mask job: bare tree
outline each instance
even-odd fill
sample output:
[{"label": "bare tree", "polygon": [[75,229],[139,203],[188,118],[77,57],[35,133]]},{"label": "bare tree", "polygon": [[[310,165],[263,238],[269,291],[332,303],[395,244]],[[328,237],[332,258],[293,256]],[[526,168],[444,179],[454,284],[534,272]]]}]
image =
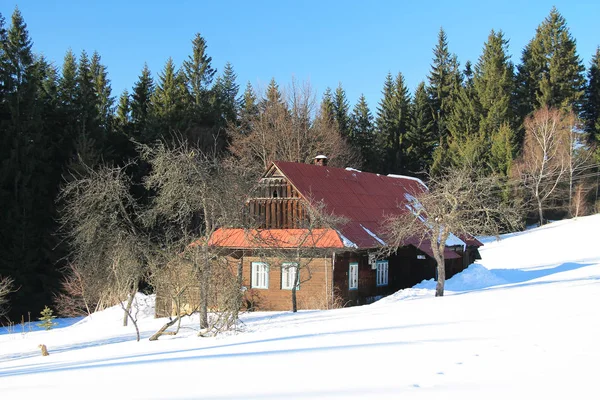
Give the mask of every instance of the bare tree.
[{"label": "bare tree", "polygon": [[571,161],[573,141],[569,139],[571,137],[574,124],[574,118],[572,114],[553,108],[544,107],[536,111],[525,120],[525,138],[522,157],[516,166],[516,172],[522,181],[524,186],[530,193],[535,202],[541,226],[545,222],[543,213],[544,205],[551,197],[557,195],[559,186],[569,172],[575,169],[574,165]]},{"label": "bare tree", "polygon": [[273,160],[308,163],[316,154],[327,154],[330,160],[330,165],[337,166],[360,165],[360,157],[351,148],[341,135],[334,121],[329,121],[327,116],[320,114],[317,110],[317,104],[313,90],[308,83],[300,84],[293,81],[285,96],[287,100],[280,102],[267,102],[258,115],[250,116],[251,121],[243,121],[241,126],[230,126],[229,129],[232,140],[230,147],[232,154],[250,166],[260,161],[265,171]]},{"label": "bare tree", "polygon": [[436,263],[437,275],[436,296],[443,296],[445,281],[445,259],[444,252],[450,238],[465,238],[474,235],[496,235],[503,229],[514,229],[520,226],[520,213],[517,204],[499,201],[501,186],[495,176],[484,177],[469,169],[448,169],[442,176],[430,179],[429,188],[423,187],[421,191],[410,194],[407,199],[411,203],[395,215],[388,217],[386,221],[386,245],[381,251],[390,255],[400,247],[410,244],[430,245]]},{"label": "bare tree", "polygon": [[0,277],[0,318],[4,316],[8,313],[9,309],[9,304],[8,297],[11,293],[15,291],[14,286],[14,280],[9,277]]},{"label": "bare tree", "polygon": [[[151,165],[151,171],[145,181],[145,187],[155,193],[149,208],[144,214],[145,225],[155,230],[155,240],[159,242],[165,241],[176,244],[178,264],[187,266],[196,277],[199,308],[201,333],[209,331],[212,326],[208,314],[211,292],[218,291],[219,287],[210,286],[214,281],[214,260],[220,254],[209,243],[209,239],[218,227],[237,225],[243,221],[243,206],[245,197],[256,180],[255,170],[248,168],[242,168],[232,160],[221,160],[214,154],[205,154],[182,141],[177,146],[170,148],[162,143],[153,148],[145,146],[140,148],[141,156]],[[190,292],[190,288],[186,287],[184,292]]]},{"label": "bare tree", "polygon": [[[85,175],[75,178],[65,185],[59,198],[62,203],[61,216],[64,231],[71,249],[70,259],[74,267],[74,277],[82,286],[81,291],[96,302],[94,309],[107,305],[120,304],[124,311],[123,326],[129,320],[133,323],[139,340],[139,332],[136,321],[131,312],[131,306],[139,284],[146,272],[144,259],[145,237],[135,221],[135,217],[139,212],[139,207],[130,192],[131,184],[129,177],[125,174],[124,167],[101,166],[96,170],[87,169]],[[86,308],[89,313],[91,308],[88,303]]]}]

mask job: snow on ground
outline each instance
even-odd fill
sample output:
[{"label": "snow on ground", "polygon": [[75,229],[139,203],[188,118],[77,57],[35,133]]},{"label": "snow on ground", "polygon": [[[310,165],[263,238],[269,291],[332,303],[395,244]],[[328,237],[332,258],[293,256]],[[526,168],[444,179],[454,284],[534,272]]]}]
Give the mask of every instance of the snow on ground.
[{"label": "snow on ground", "polygon": [[[429,282],[423,282],[418,288],[403,290],[372,305],[330,311],[274,312],[244,314],[240,332],[213,338],[197,338],[197,320],[186,318],[181,334],[151,342],[146,339],[165,321],[151,318],[152,297],[138,296],[142,341],[136,342],[133,327],[120,327],[122,315],[118,308],[103,311],[72,325],[48,331],[19,332],[0,335],[0,392],[3,398],[35,398],[220,399],[347,399],[370,398],[394,399],[473,398],[593,398],[597,390],[600,326],[600,238],[600,215],[552,223],[526,232],[502,236],[501,241],[487,239],[479,262],[447,282],[449,290],[444,298],[434,298]],[[37,344],[46,344],[51,356],[41,357]]]}]

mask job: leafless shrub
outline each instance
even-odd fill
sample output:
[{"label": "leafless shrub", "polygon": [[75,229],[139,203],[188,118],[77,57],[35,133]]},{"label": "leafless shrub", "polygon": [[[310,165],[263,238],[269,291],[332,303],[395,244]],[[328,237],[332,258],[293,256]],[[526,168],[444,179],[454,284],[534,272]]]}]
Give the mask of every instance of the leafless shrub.
[{"label": "leafless shrub", "polygon": [[[61,291],[54,296],[54,303],[59,315],[67,317],[72,317],[90,315],[94,310],[90,308],[90,304],[95,305],[99,305],[99,298],[89,298],[86,289],[86,284],[81,273],[76,266],[71,263],[63,270],[64,276],[61,282]],[[98,293],[98,290],[92,290],[91,293]]]},{"label": "leafless shrub", "polygon": [[585,183],[580,183],[575,186],[574,193],[571,200],[570,211],[571,216],[575,218],[582,215],[586,215],[588,210],[587,195],[590,189]]},{"label": "leafless shrub", "polygon": [[0,277],[0,318],[5,316],[8,312],[10,308],[9,307],[9,302],[8,297],[12,292],[16,291],[14,284],[14,280],[9,277]]}]

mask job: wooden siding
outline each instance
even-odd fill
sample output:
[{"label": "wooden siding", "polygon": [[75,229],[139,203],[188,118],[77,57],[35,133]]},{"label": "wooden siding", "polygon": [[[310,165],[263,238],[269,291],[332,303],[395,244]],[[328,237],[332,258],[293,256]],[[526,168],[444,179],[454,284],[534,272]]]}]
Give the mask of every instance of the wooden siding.
[{"label": "wooden siding", "polygon": [[[334,274],[334,291],[338,294],[345,305],[354,305],[367,304],[377,300],[382,297],[392,294],[399,290],[411,287],[426,279],[433,279],[436,275],[435,261],[429,257],[422,259],[416,257],[425,254],[413,247],[409,246],[398,250],[395,254],[385,258],[388,262],[388,285],[382,286],[376,286],[377,271],[368,264],[368,252],[347,252],[336,255]],[[464,269],[463,258],[446,260],[446,273],[447,279]],[[358,288],[354,290],[349,290],[349,267],[352,262],[358,262]]]},{"label": "wooden siding", "polygon": [[246,203],[248,217],[260,228],[271,229],[276,229],[281,228],[285,229],[302,227],[306,217],[306,210],[300,195],[286,179],[282,177],[267,177],[261,179],[253,197]]},{"label": "wooden siding", "polygon": [[[281,263],[292,261],[289,259],[280,259],[245,256],[243,260],[243,281],[245,304],[246,308],[257,310],[291,311],[291,289],[281,289]],[[332,293],[332,273],[331,269],[332,261],[330,257],[324,258],[302,259],[303,264],[311,261],[308,265],[300,270],[300,288],[297,292],[298,309],[326,309],[331,299]],[[266,262],[269,266],[269,289],[251,288],[251,262]]]}]

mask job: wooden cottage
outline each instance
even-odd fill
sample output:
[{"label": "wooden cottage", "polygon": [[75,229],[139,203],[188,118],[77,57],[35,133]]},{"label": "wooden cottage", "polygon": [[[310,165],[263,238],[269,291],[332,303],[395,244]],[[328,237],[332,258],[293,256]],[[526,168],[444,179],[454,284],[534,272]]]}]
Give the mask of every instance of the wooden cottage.
[{"label": "wooden cottage", "polygon": [[[414,243],[398,249],[394,255],[378,260],[375,254],[384,242],[382,223],[386,216],[408,211],[406,206],[419,193],[427,189],[420,179],[405,176],[373,174],[352,169],[333,168],[328,166],[326,157],[318,156],[314,165],[275,161],[259,181],[258,189],[246,204],[249,217],[258,222],[255,229],[218,229],[210,239],[210,244],[226,251],[232,263],[242,266],[243,286],[247,307],[263,310],[289,310],[291,306],[291,290],[294,285],[295,272],[299,270],[296,292],[299,309],[329,308],[334,306],[366,304],[427,279],[435,278],[436,269],[429,243]],[[446,277],[461,271],[478,257],[477,248],[482,244],[473,238],[464,240],[454,237],[446,246]],[[342,217],[343,223],[333,229],[327,226],[309,226],[308,204],[314,206],[318,204],[327,213]]]}]

